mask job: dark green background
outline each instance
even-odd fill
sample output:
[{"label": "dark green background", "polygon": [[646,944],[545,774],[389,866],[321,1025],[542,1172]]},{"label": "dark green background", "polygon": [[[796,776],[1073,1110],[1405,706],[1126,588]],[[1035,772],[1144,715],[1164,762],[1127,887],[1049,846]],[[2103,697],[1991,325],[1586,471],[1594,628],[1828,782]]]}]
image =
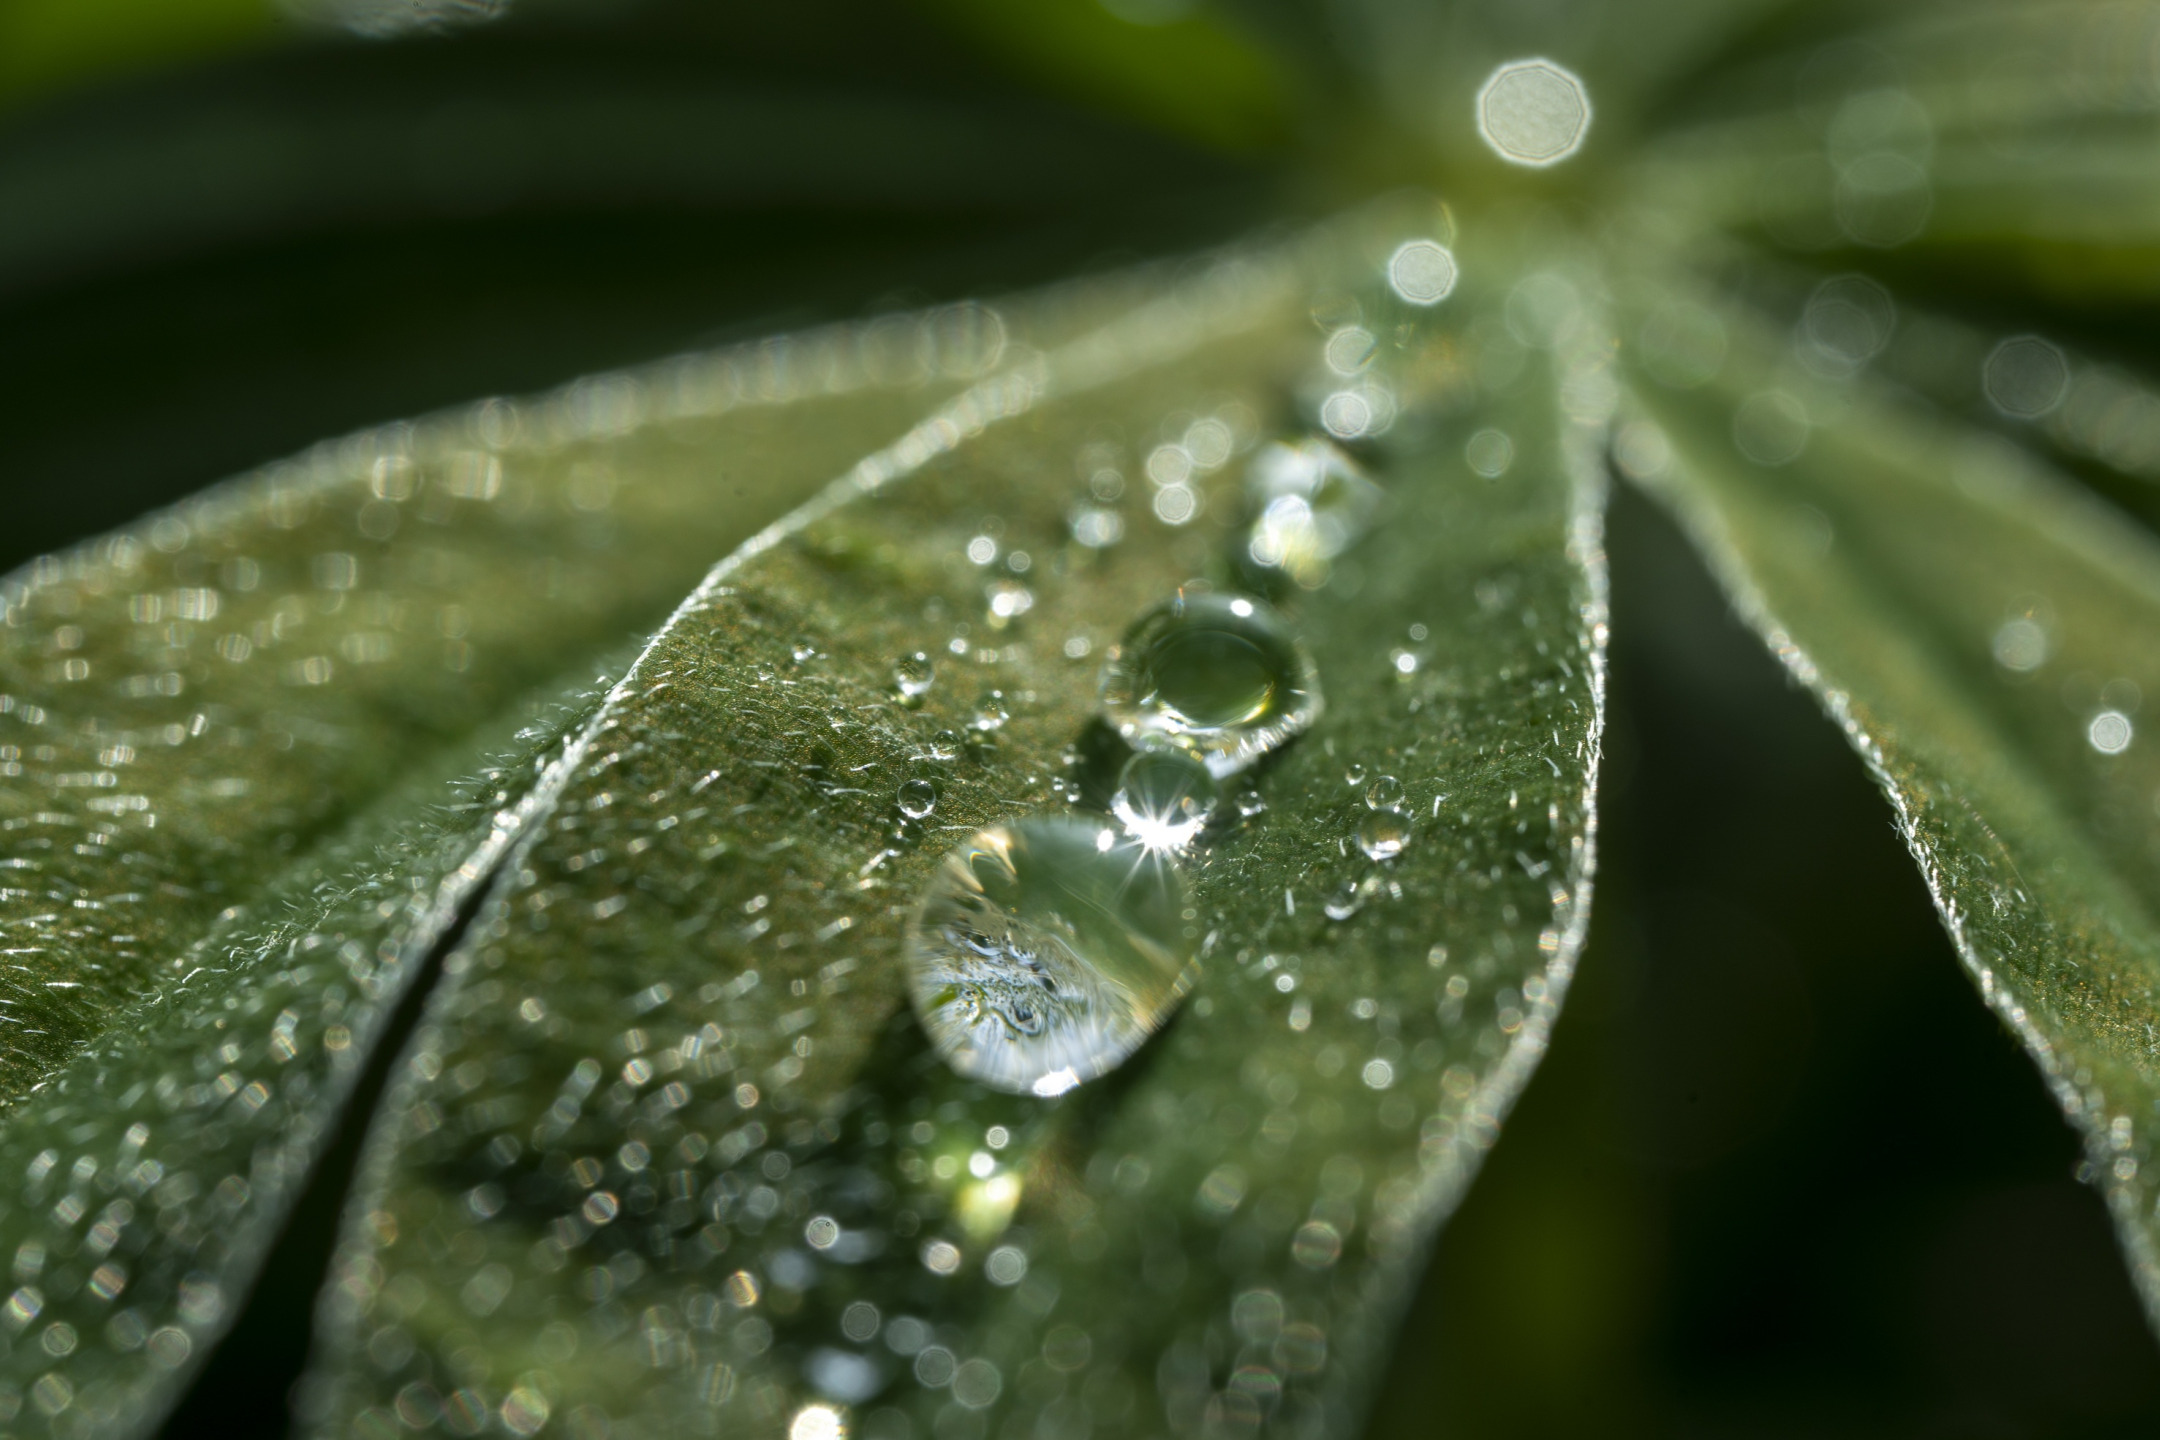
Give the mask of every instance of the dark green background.
[{"label": "dark green background", "polygon": [[[0,569],[84,537],[234,472],[359,425],[762,330],[968,292],[993,292],[1237,234],[1293,193],[1265,159],[1202,153],[1034,94],[934,22],[898,6],[819,0],[782,6],[648,3],[383,46],[301,39],[61,87],[0,114]],[[1611,516],[1615,645],[1600,877],[1590,946],[1548,1059],[1439,1250],[1373,1423],[1376,1436],[2150,1435],[2160,1432],[2160,1369],[2096,1195],[2072,1179],[2077,1149],[2029,1066],[1963,978],[1882,802],[1836,733],[1734,620],[1669,524],[1625,491]],[[253,1301],[167,1433],[279,1434],[358,1132],[350,1124]],[[585,159],[563,159],[563,114],[574,112]],[[960,163],[914,137],[959,137]]]}]

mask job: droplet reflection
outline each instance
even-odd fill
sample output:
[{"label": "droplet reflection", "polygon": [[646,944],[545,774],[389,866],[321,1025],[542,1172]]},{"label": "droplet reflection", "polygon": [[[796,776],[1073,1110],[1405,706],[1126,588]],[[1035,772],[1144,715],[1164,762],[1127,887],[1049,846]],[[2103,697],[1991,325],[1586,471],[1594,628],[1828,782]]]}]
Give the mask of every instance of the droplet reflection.
[{"label": "droplet reflection", "polygon": [[1217,778],[1228,776],[1310,726],[1323,708],[1313,663],[1280,616],[1258,599],[1182,591],[1143,615],[1127,634],[1103,676],[1103,704],[1120,733],[1136,746],[1168,745],[1194,753]]},{"label": "droplet reflection", "polygon": [[1177,851],[1188,845],[1206,825],[1218,793],[1216,781],[1202,762],[1180,750],[1143,750],[1125,765],[1110,808],[1132,839],[1152,851]]},{"label": "droplet reflection", "polygon": [[1007,1092],[1052,1096],[1115,1068],[1163,1024],[1193,982],[1195,938],[1182,881],[1172,864],[1096,820],[1067,816],[1035,816],[981,830],[943,860],[914,919],[909,938],[910,990],[918,1016],[942,1058],[961,1074]]}]

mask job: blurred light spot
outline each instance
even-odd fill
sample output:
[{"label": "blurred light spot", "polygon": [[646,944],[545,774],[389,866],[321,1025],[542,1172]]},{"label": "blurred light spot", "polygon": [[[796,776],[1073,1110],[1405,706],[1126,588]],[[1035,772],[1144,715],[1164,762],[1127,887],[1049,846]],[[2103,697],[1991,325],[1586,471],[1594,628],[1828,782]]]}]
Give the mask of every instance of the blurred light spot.
[{"label": "blurred light spot", "polygon": [[840,1412],[831,1406],[814,1404],[805,1407],[797,1412],[790,1423],[789,1440],[842,1440],[847,1432]]},{"label": "blurred light spot", "polygon": [[970,540],[966,548],[967,559],[979,566],[987,566],[995,560],[998,550],[997,542],[989,535],[977,535]]},{"label": "blurred light spot", "polygon": [[883,1382],[877,1366],[863,1356],[838,1348],[818,1348],[807,1357],[804,1367],[806,1377],[816,1391],[832,1400],[850,1403],[860,1403],[875,1397]]},{"label": "blurred light spot", "polygon": [[1193,490],[1183,484],[1171,484],[1160,488],[1153,497],[1152,508],[1157,518],[1167,525],[1178,526],[1188,523],[1198,512],[1198,497]]},{"label": "blurred light spot", "polygon": [[1123,521],[1116,511],[1100,506],[1079,506],[1073,512],[1070,519],[1070,528],[1075,542],[1088,549],[1105,549],[1122,539]]},{"label": "blurred light spot", "polygon": [[1574,154],[1582,144],[1590,124],[1591,111],[1586,88],[1575,74],[1546,59],[1531,59],[1503,64],[1490,75],[1477,96],[1479,133],[1497,154],[1511,163],[1533,167],[1550,166]]},{"label": "blurred light spot", "polygon": [[2103,754],[2113,755],[2121,753],[2129,747],[2133,737],[2133,726],[2128,716],[2117,710],[2104,710],[2093,717],[2088,727],[2087,736],[2092,747]]},{"label": "blurred light spot", "polygon": [[1452,292],[1458,277],[1457,263],[1450,250],[1432,239],[1414,239],[1400,245],[1390,258],[1387,268],[1388,283],[1396,295],[1408,303],[1423,306],[1435,305]]},{"label": "blurred light spot", "polygon": [[2028,616],[2020,616],[2007,621],[1997,629],[1993,638],[1992,649],[1995,660],[2006,669],[2019,673],[2028,673],[2047,661],[2051,648],[2048,632],[2039,621]]},{"label": "blurred light spot", "polygon": [[1466,462],[1473,471],[1488,479],[1495,479],[1505,474],[1511,466],[1515,453],[1515,448],[1510,437],[1503,431],[1488,428],[1475,432],[1466,443],[1464,453]]},{"label": "blurred light spot", "polygon": [[1338,330],[1329,336],[1323,348],[1323,358],[1330,370],[1345,377],[1354,376],[1363,371],[1372,361],[1376,348],[1375,336],[1361,326],[1349,326]]},{"label": "blurred light spot", "polygon": [[2003,415],[2021,420],[2044,416],[2060,406],[2068,391],[2070,378],[2068,360],[2057,346],[2036,336],[2026,335],[2003,340],[1989,355],[1983,365],[1983,385],[1990,403]]},{"label": "blurred light spot", "polygon": [[1785,392],[1773,390],[1757,393],[1742,404],[1734,418],[1733,437],[1736,446],[1744,456],[1758,465],[1773,467],[1791,463],[1803,452],[1808,438],[1809,422],[1805,409],[1798,399]]},{"label": "blurred light spot", "polygon": [[1803,366],[1827,378],[1843,378],[1854,374],[1888,345],[1895,323],[1895,308],[1887,289],[1862,275],[1847,275],[1827,280],[1812,293],[1798,327],[1796,348]]}]

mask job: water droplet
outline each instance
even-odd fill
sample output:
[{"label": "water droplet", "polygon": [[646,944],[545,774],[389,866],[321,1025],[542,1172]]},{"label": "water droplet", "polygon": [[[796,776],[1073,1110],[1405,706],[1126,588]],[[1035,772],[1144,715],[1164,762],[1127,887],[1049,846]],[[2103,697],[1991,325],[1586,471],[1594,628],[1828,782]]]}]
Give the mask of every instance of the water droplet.
[{"label": "water droplet", "polygon": [[1404,817],[1393,811],[1381,810],[1367,815],[1358,828],[1357,843],[1367,856],[1376,861],[1392,860],[1401,854],[1409,840],[1409,825]]},{"label": "water droplet", "polygon": [[934,810],[937,798],[936,789],[930,780],[919,778],[904,781],[898,788],[897,803],[902,814],[912,819],[919,819],[928,815]]},{"label": "water droplet", "polygon": [[896,685],[901,695],[908,699],[918,698],[931,688],[935,674],[934,664],[926,653],[918,651],[895,662],[893,673]]},{"label": "water droplet", "polygon": [[1368,773],[1365,766],[1361,763],[1352,762],[1344,771],[1344,778],[1345,784],[1353,787],[1364,783]]},{"label": "water droplet", "polygon": [[1110,808],[1132,839],[1151,851],[1175,851],[1187,846],[1207,823],[1219,791],[1215,779],[1201,761],[1181,751],[1146,750],[1133,757],[1125,766]]},{"label": "water droplet", "polygon": [[1414,239],[1400,245],[1390,258],[1387,268],[1388,283],[1397,296],[1413,305],[1430,306],[1449,296],[1458,277],[1458,267],[1452,254],[1446,247],[1432,239]]},{"label": "water droplet", "polygon": [[1257,599],[1183,591],[1144,614],[1128,632],[1107,668],[1103,683],[1103,704],[1122,735],[1137,746],[1166,744],[1195,753],[1218,779],[1234,773],[1311,725],[1323,707],[1313,663],[1278,614]]},{"label": "water droplet", "polygon": [[1362,908],[1365,897],[1357,882],[1345,880],[1323,901],[1323,911],[1330,920],[1339,921],[1348,919]]},{"label": "water droplet", "polygon": [[911,994],[918,1017],[943,1059],[962,1075],[1008,1092],[1054,1095],[1115,1068],[1162,1025],[1196,977],[1184,886],[1173,865],[1092,818],[1034,816],[982,830],[946,857],[934,875],[911,927],[908,946]]},{"label": "water droplet", "polygon": [[990,731],[1002,727],[1010,717],[1003,691],[993,690],[985,693],[978,703],[971,722],[973,728],[978,731]]},{"label": "water droplet", "polygon": [[1478,128],[1486,143],[1505,161],[1531,167],[1546,167],[1569,157],[1580,148],[1591,122],[1591,111],[1586,88],[1578,76],[1551,61],[1540,58],[1505,63],[1492,72],[1477,96]]},{"label": "water droplet", "polygon": [[1365,802],[1368,808],[1377,811],[1395,811],[1401,809],[1405,796],[1405,788],[1400,780],[1390,775],[1381,775],[1374,780],[1365,792]]}]

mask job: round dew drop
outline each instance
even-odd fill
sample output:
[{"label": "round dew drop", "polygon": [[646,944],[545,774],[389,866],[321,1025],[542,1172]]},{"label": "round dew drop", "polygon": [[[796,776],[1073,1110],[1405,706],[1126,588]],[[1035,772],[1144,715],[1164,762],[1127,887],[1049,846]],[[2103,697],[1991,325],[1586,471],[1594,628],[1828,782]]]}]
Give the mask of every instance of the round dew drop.
[{"label": "round dew drop", "polygon": [[1181,850],[1195,839],[1207,823],[1219,793],[1217,783],[1201,760],[1177,750],[1146,750],[1133,757],[1124,767],[1110,807],[1130,838],[1151,851],[1165,852]]},{"label": "round dew drop", "polygon": [[917,1015],[941,1058],[959,1074],[1008,1093],[1055,1095],[1116,1068],[1168,1019],[1197,976],[1195,927],[1187,918],[1186,889],[1174,865],[1094,818],[1038,815],[984,829],[949,854],[935,871],[909,929],[907,955],[910,995]]},{"label": "round dew drop", "polygon": [[898,807],[903,815],[911,819],[921,819],[931,814],[935,807],[937,796],[935,786],[928,779],[916,778],[902,783],[898,789],[897,798]]},{"label": "round dew drop", "polygon": [[1383,810],[1367,814],[1357,830],[1357,842],[1361,850],[1373,861],[1392,860],[1402,853],[1409,840],[1409,825],[1405,817],[1393,811]]},{"label": "round dew drop", "polygon": [[918,698],[930,689],[934,680],[934,664],[925,652],[915,652],[896,661],[893,670],[896,687],[902,696],[911,699]]},{"label": "round dew drop", "polygon": [[1195,755],[1217,779],[1236,773],[1311,725],[1321,713],[1322,699],[1313,662],[1279,615],[1260,600],[1182,591],[1144,614],[1127,633],[1105,670],[1102,695],[1105,711],[1122,736],[1139,748],[1178,748]]}]

